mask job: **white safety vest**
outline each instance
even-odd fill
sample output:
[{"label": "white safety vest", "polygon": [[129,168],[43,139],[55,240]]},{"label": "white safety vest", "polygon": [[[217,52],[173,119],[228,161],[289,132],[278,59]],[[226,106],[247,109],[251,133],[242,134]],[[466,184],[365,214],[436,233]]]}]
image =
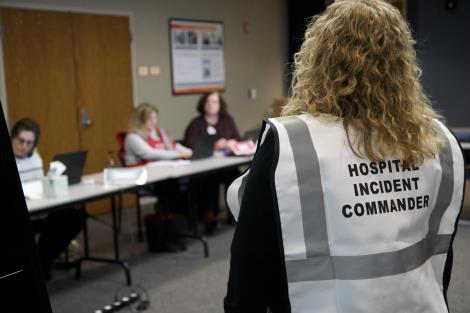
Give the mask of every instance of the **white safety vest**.
[{"label": "white safety vest", "polygon": [[[350,149],[342,122],[329,122],[322,118],[305,115],[268,119],[260,143],[262,144],[269,129],[273,130],[275,136],[277,164],[274,169],[274,192],[277,197],[290,305],[292,312],[298,313],[435,313],[448,312],[443,293],[443,273],[448,251],[453,238],[456,221],[461,209],[464,181],[464,163],[462,153],[456,139],[444,125],[437,121],[444,135],[445,146],[435,159],[426,159],[418,168],[404,168],[400,159],[394,158],[379,162],[358,158]],[[227,202],[235,217],[237,218],[249,170],[228,187]]]}]

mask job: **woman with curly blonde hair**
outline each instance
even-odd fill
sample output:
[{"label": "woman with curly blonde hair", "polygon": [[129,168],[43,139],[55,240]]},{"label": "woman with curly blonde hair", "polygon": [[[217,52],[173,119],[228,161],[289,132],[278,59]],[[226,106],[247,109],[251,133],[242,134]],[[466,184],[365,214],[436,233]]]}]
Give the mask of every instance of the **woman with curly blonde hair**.
[{"label": "woman with curly blonde hair", "polygon": [[225,312],[281,312],[362,313],[419,312],[448,313],[446,297],[452,263],[452,244],[463,198],[464,176],[463,156],[457,141],[432,108],[420,85],[420,73],[409,28],[397,9],[383,0],[337,0],[320,15],[312,18],[299,52],[295,56],[295,67],[289,100],[282,112],[282,117],[269,119],[265,122],[258,149],[250,169],[232,183],[227,192],[227,203],[238,222],[232,243],[230,271],[225,307]]}]

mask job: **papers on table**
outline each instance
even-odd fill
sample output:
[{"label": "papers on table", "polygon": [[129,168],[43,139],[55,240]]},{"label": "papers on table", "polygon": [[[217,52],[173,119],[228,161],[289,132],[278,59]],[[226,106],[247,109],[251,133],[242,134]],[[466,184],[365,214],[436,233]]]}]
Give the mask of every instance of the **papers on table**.
[{"label": "papers on table", "polygon": [[157,161],[151,162],[146,164],[146,166],[151,167],[179,167],[191,164],[191,161],[189,160],[159,160],[161,161]]},{"label": "papers on table", "polygon": [[40,199],[44,198],[43,189],[43,185],[42,180],[32,180],[34,181],[30,181],[22,183],[22,186],[25,198],[29,200]]},{"label": "papers on table", "polygon": [[147,169],[144,167],[138,167],[134,168],[105,168],[103,172],[103,181],[105,185],[133,185],[131,184],[140,185],[144,185],[147,181]]},{"label": "papers on table", "polygon": [[60,161],[51,161],[47,175],[48,176],[59,176],[63,174],[66,170],[67,168],[65,164]]},{"label": "papers on table", "polygon": [[237,156],[246,156],[253,155],[256,151],[256,147],[255,143],[251,140],[246,140],[248,141],[240,141],[231,147],[232,152]]}]

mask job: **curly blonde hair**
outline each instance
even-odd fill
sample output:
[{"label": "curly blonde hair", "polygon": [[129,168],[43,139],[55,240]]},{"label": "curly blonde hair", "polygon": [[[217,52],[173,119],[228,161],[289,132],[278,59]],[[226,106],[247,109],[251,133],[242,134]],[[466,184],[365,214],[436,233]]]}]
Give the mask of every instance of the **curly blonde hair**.
[{"label": "curly blonde hair", "polygon": [[439,127],[433,120],[441,118],[432,108],[429,100],[423,92],[420,82],[421,71],[417,64],[414,44],[409,27],[398,10],[384,1],[376,0],[337,0],[325,10],[323,14],[313,17],[306,32],[303,44],[294,58],[295,68],[288,102],[281,112],[283,116],[301,114],[307,112],[315,116],[326,114],[336,120],[341,120],[346,131],[349,144],[357,156],[375,161],[382,160],[387,156],[396,155],[402,158],[408,165],[419,165],[427,157],[434,157],[443,145]]}]

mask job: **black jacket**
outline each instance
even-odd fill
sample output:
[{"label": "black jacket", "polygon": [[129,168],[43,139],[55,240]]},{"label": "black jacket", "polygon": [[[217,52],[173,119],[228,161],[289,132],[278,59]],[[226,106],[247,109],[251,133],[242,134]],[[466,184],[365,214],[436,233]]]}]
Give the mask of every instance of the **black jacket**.
[{"label": "black jacket", "polygon": [[236,312],[267,312],[267,307],[273,313],[290,311],[287,293],[287,287],[280,234],[278,211],[274,210],[276,204],[271,189],[273,182],[273,167],[275,162],[274,143],[274,134],[269,131],[263,144],[258,150],[253,160],[247,180],[238,220],[231,248],[231,260],[227,294],[224,301],[225,312],[229,313]]}]

